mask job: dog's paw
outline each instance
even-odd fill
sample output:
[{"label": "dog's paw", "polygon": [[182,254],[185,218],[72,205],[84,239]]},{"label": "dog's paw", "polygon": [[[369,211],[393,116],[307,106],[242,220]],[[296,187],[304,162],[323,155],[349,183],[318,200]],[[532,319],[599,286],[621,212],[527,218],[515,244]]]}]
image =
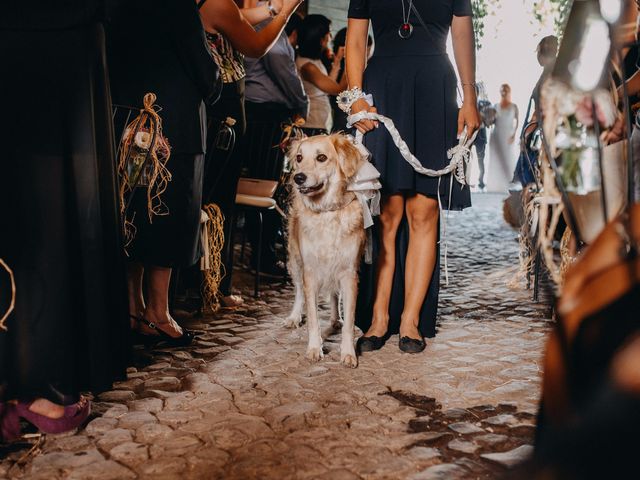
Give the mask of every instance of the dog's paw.
[{"label": "dog's paw", "polygon": [[341,363],[345,366],[352,368],[356,368],[358,365],[357,355],[350,353],[349,354],[345,354],[341,355]]},{"label": "dog's paw", "polygon": [[309,360],[313,362],[317,362],[321,360],[324,356],[323,352],[322,347],[308,347],[307,349],[306,356]]},{"label": "dog's paw", "polygon": [[301,325],[302,321],[302,317],[293,315],[287,318],[283,323],[283,324],[286,328],[295,329],[299,328]]}]

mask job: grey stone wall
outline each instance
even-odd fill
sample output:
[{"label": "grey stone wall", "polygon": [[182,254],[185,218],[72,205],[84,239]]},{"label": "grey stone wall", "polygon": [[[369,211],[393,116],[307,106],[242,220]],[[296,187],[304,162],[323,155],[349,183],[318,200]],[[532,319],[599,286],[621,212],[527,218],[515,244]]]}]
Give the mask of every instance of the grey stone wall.
[{"label": "grey stone wall", "polygon": [[321,14],[326,16],[332,20],[332,32],[334,33],[341,29],[347,25],[347,12],[349,0],[308,0],[309,4],[308,11],[309,14]]}]

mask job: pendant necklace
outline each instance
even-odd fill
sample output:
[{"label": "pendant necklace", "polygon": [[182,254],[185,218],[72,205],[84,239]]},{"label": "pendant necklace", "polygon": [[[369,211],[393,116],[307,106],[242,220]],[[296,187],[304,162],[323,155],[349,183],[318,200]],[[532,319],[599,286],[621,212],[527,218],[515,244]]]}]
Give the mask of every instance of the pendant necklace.
[{"label": "pendant necklace", "polygon": [[412,35],[413,29],[413,25],[409,21],[409,20],[413,6],[413,0],[409,0],[408,13],[405,9],[405,0],[401,0],[402,4],[403,14],[403,22],[399,28],[398,31],[399,36],[403,39],[408,39]]}]

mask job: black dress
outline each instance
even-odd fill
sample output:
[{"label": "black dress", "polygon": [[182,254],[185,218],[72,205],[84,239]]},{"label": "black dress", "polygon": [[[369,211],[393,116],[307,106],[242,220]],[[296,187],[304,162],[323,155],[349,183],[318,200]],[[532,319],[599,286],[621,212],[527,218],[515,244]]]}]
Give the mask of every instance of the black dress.
[{"label": "black dress", "polygon": [[147,265],[166,267],[186,267],[194,264],[201,255],[199,238],[204,166],[204,153],[206,149],[206,121],[205,100],[209,103],[217,96],[216,88],[218,70],[206,46],[204,30],[194,1],[167,0],[160,2],[149,0],[133,0],[124,3],[113,12],[109,38],[109,64],[114,103],[139,107],[146,92],[156,93],[163,125],[163,132],[171,146],[171,156],[166,165],[173,177],[162,197],[170,214],[163,216],[154,216],[152,222],[148,220],[146,194],[141,188],[136,192],[128,218],[135,212],[136,235],[128,250],[131,259]]},{"label": "black dress", "polygon": [[[376,45],[376,49],[364,73],[363,90],[373,96],[374,103],[380,113],[393,119],[398,130],[410,149],[426,168],[440,169],[448,164],[447,150],[456,144],[458,114],[456,76],[446,51],[446,39],[454,16],[468,16],[472,14],[470,0],[416,0],[412,2],[429,29],[424,29],[415,13],[411,11],[410,22],[413,26],[413,33],[409,39],[401,39],[397,31],[403,22],[402,1],[350,0],[349,18],[371,19]],[[459,210],[470,206],[470,190],[454,181],[449,204],[449,175],[439,179],[418,174],[403,158],[385,128],[381,127],[365,136],[364,143],[372,155],[372,161],[380,172],[383,194],[422,194],[429,197],[440,195],[444,207]],[[389,333],[397,333],[403,308],[405,263],[409,236],[408,224],[405,217],[398,232],[396,251],[396,266],[391,299]],[[360,290],[356,314],[356,324],[365,331],[370,327],[375,290],[375,268],[379,242],[378,233],[374,230],[373,265],[363,265],[360,276]],[[439,285],[440,263],[438,258],[426,298],[420,313],[419,329],[424,336],[434,337]],[[409,2],[405,0],[405,9],[408,13]]]},{"label": "black dress", "polygon": [[[110,387],[114,379],[124,377],[129,356],[128,343],[129,327],[125,270],[116,189],[110,97],[105,67],[104,34],[101,22],[104,18],[105,1],[71,0],[61,4],[36,0],[29,2],[10,1],[0,7],[0,55],[3,73],[0,79],[0,103],[3,113],[0,122],[2,157],[0,166],[0,255],[14,272],[16,284],[16,306],[7,323],[8,331],[0,331],[0,401],[3,397],[2,384],[6,387],[5,398],[47,397],[54,401],[65,403],[53,390],[71,397],[82,390],[100,391]],[[9,276],[0,268],[0,316],[9,304]]]}]

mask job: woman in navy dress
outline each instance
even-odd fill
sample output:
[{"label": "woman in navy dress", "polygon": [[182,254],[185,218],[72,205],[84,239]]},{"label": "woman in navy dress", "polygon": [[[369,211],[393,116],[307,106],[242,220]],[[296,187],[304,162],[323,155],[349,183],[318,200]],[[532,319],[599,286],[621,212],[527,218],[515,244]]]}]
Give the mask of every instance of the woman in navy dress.
[{"label": "woman in navy dress", "polygon": [[[366,110],[380,113],[393,119],[400,134],[416,157],[426,168],[439,169],[448,165],[447,150],[457,144],[457,137],[465,127],[472,133],[480,126],[476,103],[475,76],[475,51],[470,0],[350,0],[346,57],[349,88],[359,87],[373,96],[374,108],[361,98],[351,105],[351,114]],[[361,268],[356,321],[365,334],[359,341],[360,351],[378,350],[390,334],[400,333],[400,350],[411,353],[421,352],[425,347],[424,337],[434,337],[439,287],[439,195],[445,208],[460,210],[470,206],[470,188],[453,181],[451,193],[449,175],[440,179],[419,174],[404,160],[384,127],[377,128],[372,121],[364,120],[355,124],[359,131],[366,132],[365,145],[371,153],[373,163],[381,173],[383,199],[381,211],[374,235],[374,262]],[[457,78],[446,51],[446,40],[450,29],[463,95],[462,108],[457,105]],[[375,53],[366,66],[366,50],[369,21],[372,25],[376,44]]]}]

